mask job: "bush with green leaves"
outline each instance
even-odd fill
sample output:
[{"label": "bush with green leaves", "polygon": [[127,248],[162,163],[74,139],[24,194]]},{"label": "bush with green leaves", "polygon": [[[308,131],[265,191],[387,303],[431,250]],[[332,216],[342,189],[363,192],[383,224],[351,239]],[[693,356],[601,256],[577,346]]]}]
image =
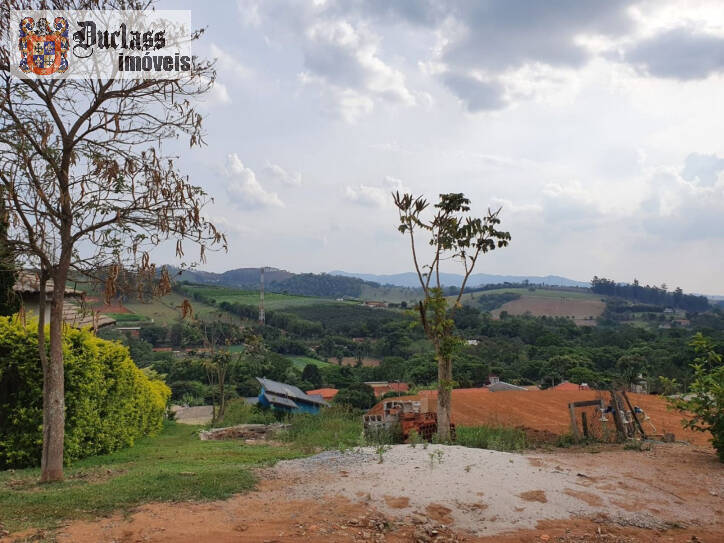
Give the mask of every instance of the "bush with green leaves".
[{"label": "bush with green leaves", "polygon": [[359,409],[370,409],[377,401],[373,388],[364,383],[354,383],[340,390],[334,398],[333,403]]},{"label": "bush with green leaves", "polygon": [[670,403],[677,409],[690,413],[691,417],[683,421],[683,427],[698,431],[710,432],[712,436],[711,441],[718,454],[720,461],[724,462],[724,363],[722,355],[715,351],[712,341],[698,332],[692,339],[690,343],[697,355],[691,366],[694,371],[694,377],[689,389],[690,394],[683,397],[670,399]]},{"label": "bush with green leaves", "polygon": [[[63,353],[65,372],[65,392],[66,416],[64,461],[68,464],[79,458],[111,452],[132,445],[136,439],[160,431],[171,390],[162,382],[150,379],[133,362],[126,347],[118,343],[100,339],[88,330],[68,329],[64,330]],[[0,469],[36,466],[40,463],[42,440],[42,399],[43,377],[37,342],[37,323],[30,321],[26,327],[14,317],[0,317]]]}]

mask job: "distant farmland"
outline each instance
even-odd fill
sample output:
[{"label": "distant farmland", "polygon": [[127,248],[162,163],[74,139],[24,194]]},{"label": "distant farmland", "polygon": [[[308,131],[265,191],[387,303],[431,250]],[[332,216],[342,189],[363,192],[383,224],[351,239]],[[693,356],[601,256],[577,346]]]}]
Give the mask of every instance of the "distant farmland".
[{"label": "distant farmland", "polygon": [[597,317],[601,315],[605,309],[605,303],[599,295],[580,291],[538,289],[531,291],[524,289],[510,289],[510,291],[519,293],[521,297],[503,304],[500,308],[490,311],[494,318],[499,318],[501,312],[505,311],[511,315],[522,315],[528,313],[534,316],[543,316],[572,318],[578,325],[595,325]]},{"label": "distant farmland", "polygon": [[[182,288],[190,294],[196,293],[202,296],[215,300],[218,305],[222,302],[237,303],[247,305],[258,306],[260,298],[259,292],[242,290],[231,287],[200,285],[191,285],[185,284]],[[334,303],[334,300],[310,296],[302,296],[265,292],[265,309],[270,310],[280,310],[285,308],[314,305],[326,303]]]}]

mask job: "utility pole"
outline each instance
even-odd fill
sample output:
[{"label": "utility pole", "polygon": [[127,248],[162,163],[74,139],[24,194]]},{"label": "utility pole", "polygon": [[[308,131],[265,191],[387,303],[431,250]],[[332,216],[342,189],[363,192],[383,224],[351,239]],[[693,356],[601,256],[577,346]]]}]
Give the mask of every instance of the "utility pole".
[{"label": "utility pole", "polygon": [[261,324],[265,324],[265,320],[264,297],[264,272],[265,268],[263,266],[260,270],[260,293],[259,316],[259,321]]}]

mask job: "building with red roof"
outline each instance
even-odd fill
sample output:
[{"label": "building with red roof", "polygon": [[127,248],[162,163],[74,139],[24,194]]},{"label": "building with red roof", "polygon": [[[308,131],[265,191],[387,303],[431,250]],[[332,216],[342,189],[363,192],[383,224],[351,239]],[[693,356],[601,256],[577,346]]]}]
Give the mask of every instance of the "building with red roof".
[{"label": "building with red roof", "polygon": [[338,394],[338,389],[332,388],[323,388],[307,391],[306,394],[312,396],[321,396],[322,399],[326,401],[330,401]]}]

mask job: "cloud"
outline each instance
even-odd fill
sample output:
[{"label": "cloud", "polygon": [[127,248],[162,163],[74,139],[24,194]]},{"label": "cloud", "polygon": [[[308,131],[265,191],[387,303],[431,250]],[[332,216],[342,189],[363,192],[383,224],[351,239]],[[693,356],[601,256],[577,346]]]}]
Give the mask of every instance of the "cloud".
[{"label": "cloud", "polygon": [[212,107],[226,105],[232,102],[230,95],[226,86],[217,79],[216,79],[208,92],[198,99],[205,105]]},{"label": "cloud", "polygon": [[645,74],[663,78],[670,78],[682,80],[702,79],[714,74],[724,71],[724,37],[711,34],[700,33],[690,28],[681,27],[665,31],[643,40],[635,44],[624,53],[625,60],[636,67]]},{"label": "cloud", "polygon": [[302,177],[300,172],[288,172],[280,166],[272,163],[268,163],[263,169],[262,172],[265,176],[273,181],[287,186],[294,187],[302,186]]},{"label": "cloud", "polygon": [[724,171],[724,158],[720,158],[714,154],[709,155],[694,153],[687,156],[683,170],[681,172],[681,176],[684,180],[694,182],[694,181],[703,186],[713,186],[717,182],[720,172]]},{"label": "cloud", "polygon": [[256,233],[256,231],[237,220],[233,220],[221,215],[214,215],[213,222],[216,227],[226,234],[247,235]]},{"label": "cloud", "polygon": [[652,194],[641,206],[641,224],[648,233],[666,240],[686,241],[703,240],[720,240],[724,227],[724,182],[720,181],[710,186],[691,183],[672,172],[663,172],[652,178]]},{"label": "cloud", "polygon": [[347,186],[345,190],[345,197],[348,201],[356,203],[364,206],[381,208],[385,206],[391,198],[391,197],[387,191],[382,188],[361,184],[358,187],[354,188]]},{"label": "cloud", "polygon": [[338,115],[344,120],[352,123],[371,112],[380,103],[408,106],[416,104],[416,94],[408,89],[404,73],[383,58],[382,39],[367,23],[367,10],[333,0],[326,2],[281,2],[247,0],[239,3],[239,10],[254,17],[243,16],[244,21],[251,26],[268,25],[274,38],[283,42],[288,40],[291,46],[302,52],[302,66],[297,79],[305,86],[316,89],[325,101],[331,105],[330,111]]},{"label": "cloud", "polygon": [[473,112],[485,110],[494,110],[499,109],[504,106],[506,102],[503,97],[504,90],[502,85],[497,81],[485,81],[466,75],[450,73],[442,76],[444,84],[465,104],[468,111]]},{"label": "cloud", "polygon": [[380,186],[374,186],[361,184],[354,188],[349,186],[346,187],[344,197],[349,201],[363,206],[381,208],[390,206],[392,203],[392,198],[391,193],[396,191],[403,192],[409,192],[401,180],[391,176],[386,176],[383,180]]},{"label": "cloud", "polygon": [[333,97],[347,120],[356,118],[362,113],[370,111],[376,99],[400,104],[409,105],[416,103],[413,94],[407,89],[403,73],[385,63],[379,56],[380,38],[362,25],[355,25],[345,20],[320,20],[305,30],[303,82],[319,84]]},{"label": "cloud", "polygon": [[284,207],[284,203],[280,199],[276,193],[266,191],[258,181],[254,171],[244,165],[236,153],[228,154],[224,172],[229,181],[226,190],[232,204],[242,208],[251,209],[255,209],[271,207]]},{"label": "cloud", "polygon": [[214,43],[211,43],[209,50],[210,56],[216,60],[216,65],[217,71],[220,76],[229,76],[242,79],[250,77],[251,73],[249,69],[240,62],[232,55]]}]

